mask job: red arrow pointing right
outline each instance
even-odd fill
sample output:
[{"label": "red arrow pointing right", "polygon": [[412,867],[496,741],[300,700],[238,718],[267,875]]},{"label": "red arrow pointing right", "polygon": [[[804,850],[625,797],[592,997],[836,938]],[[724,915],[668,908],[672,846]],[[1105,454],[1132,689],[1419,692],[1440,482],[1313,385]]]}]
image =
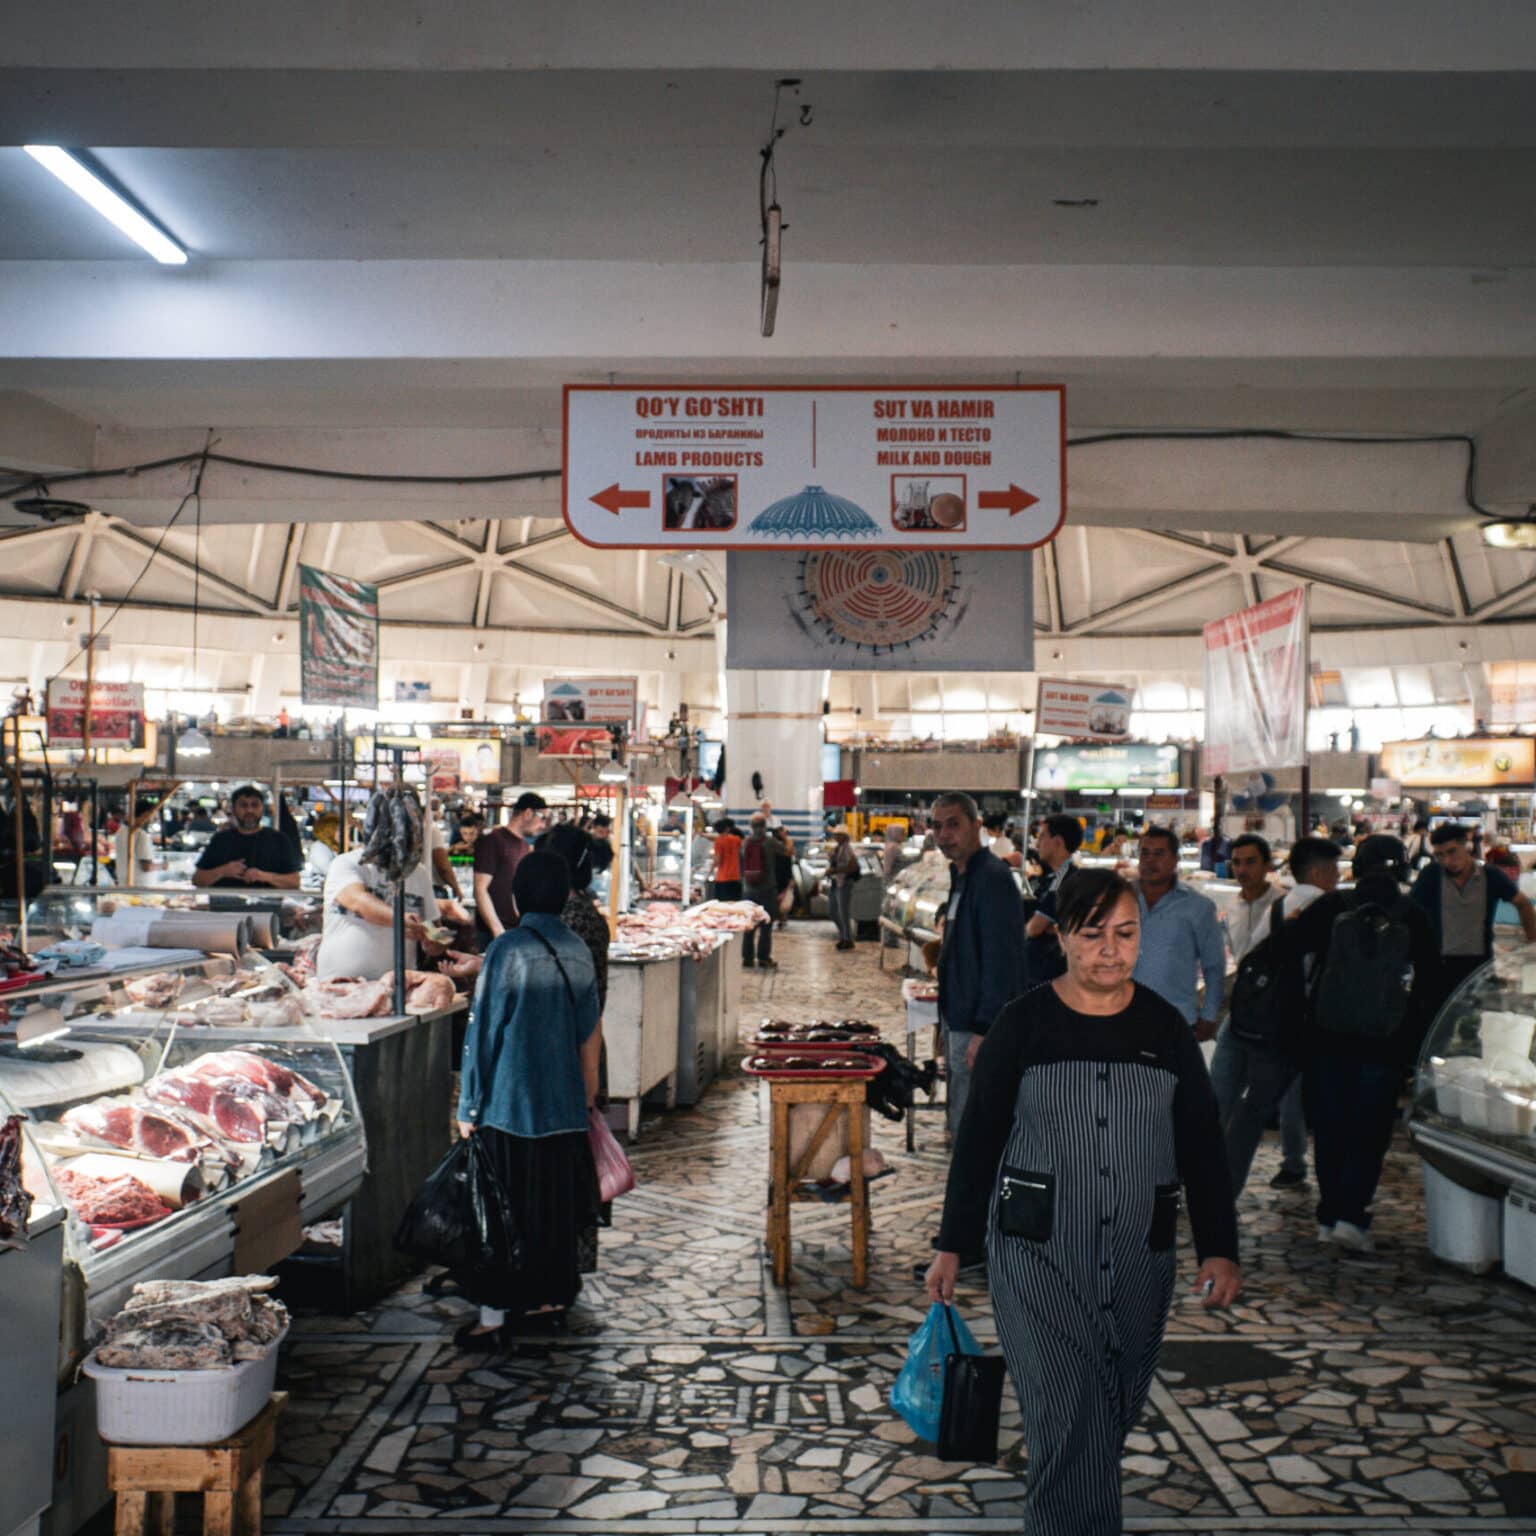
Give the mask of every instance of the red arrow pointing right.
[{"label": "red arrow pointing right", "polygon": [[649,508],[651,500],[650,491],[623,491],[616,481],[613,485],[591,496],[590,500],[615,516],[624,508],[633,508],[640,509]]},{"label": "red arrow pointing right", "polygon": [[1015,484],[1011,484],[1006,491],[980,491],[977,498],[979,507],[983,509],[1006,509],[1012,516],[1038,503],[1039,498],[1023,490]]}]

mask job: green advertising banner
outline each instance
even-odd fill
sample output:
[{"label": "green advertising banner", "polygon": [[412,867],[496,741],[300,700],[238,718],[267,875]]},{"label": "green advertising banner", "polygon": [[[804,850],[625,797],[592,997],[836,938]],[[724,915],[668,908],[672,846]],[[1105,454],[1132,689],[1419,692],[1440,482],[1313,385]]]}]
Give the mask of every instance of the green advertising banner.
[{"label": "green advertising banner", "polygon": [[377,709],[379,701],[379,619],[377,586],[300,565],[300,604],[302,700],[305,705],[338,705]]},{"label": "green advertising banner", "polygon": [[1035,790],[1082,791],[1129,789],[1172,789],[1180,787],[1181,762],[1179,748],[1171,745],[1127,744],[1095,746],[1065,746],[1040,750],[1035,756],[1034,785]]}]

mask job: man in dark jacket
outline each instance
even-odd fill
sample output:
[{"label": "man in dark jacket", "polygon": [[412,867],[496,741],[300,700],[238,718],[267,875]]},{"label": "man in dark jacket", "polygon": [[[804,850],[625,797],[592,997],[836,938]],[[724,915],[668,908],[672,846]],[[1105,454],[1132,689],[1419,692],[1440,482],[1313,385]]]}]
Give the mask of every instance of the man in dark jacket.
[{"label": "man in dark jacket", "polygon": [[1004,1006],[1027,989],[1023,901],[1010,868],[983,846],[983,828],[976,803],[965,793],[948,793],[934,801],[930,819],[937,846],[951,865],[951,884],[938,969],[940,1019],[946,1031],[947,1121],[951,1136],[957,1131],[981,1039]]},{"label": "man in dark jacket", "polygon": [[1536,941],[1536,907],[1501,870],[1477,862],[1469,845],[1470,827],[1448,822],[1435,827],[1428,840],[1433,862],[1422,870],[1412,886],[1411,898],[1424,912],[1435,935],[1441,960],[1439,997],[1443,1001],[1450,991],[1491,957],[1494,914],[1501,899],[1513,905],[1527,941]]},{"label": "man in dark jacket", "polygon": [[[1399,838],[1378,834],[1363,839],[1353,855],[1354,890],[1325,895],[1279,929],[1287,965],[1316,957],[1302,1041],[1306,1096],[1314,1122],[1319,1240],[1361,1253],[1371,1251],[1370,1209],[1391,1139],[1405,1066],[1413,1059],[1432,1017],[1439,976],[1438,947],[1425,912],[1400,889],[1408,873],[1406,852]],[[1413,978],[1404,996],[1404,960]]]}]

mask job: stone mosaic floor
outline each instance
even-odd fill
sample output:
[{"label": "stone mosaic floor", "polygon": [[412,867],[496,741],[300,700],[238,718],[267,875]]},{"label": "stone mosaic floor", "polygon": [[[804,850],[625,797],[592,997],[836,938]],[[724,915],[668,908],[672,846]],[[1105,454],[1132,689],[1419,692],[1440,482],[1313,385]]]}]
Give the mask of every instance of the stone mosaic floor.
[{"label": "stone mosaic floor", "polygon": [[[543,1532],[976,1532],[1018,1530],[1024,1461],[1013,1403],[1007,1399],[1000,1466],[977,1468],[936,1461],[884,1404],[907,1337],[925,1312],[911,1270],[927,1256],[945,1169],[940,1115],[919,1114],[917,1152],[907,1155],[902,1127],[876,1119],[876,1141],[897,1172],[875,1184],[870,1286],[852,1289],[846,1208],[796,1206],[793,1285],[773,1288],[761,1259],[767,1135],[752,1083],[729,1073],[695,1110],[648,1118],[633,1155],[641,1187],[620,1203],[566,1338],[527,1340],[495,1359],[455,1352],[451,1336],[470,1311],[410,1284],[369,1314],[302,1317],[284,1356],[290,1410],[268,1484],[267,1529],[272,1533]],[[1502,1278],[1477,1279],[1434,1265],[1424,1250],[1416,1166],[1399,1146],[1378,1202],[1379,1254],[1343,1259],[1316,1244],[1309,1195],[1270,1192],[1275,1152],[1264,1148],[1241,1210],[1250,1260],[1246,1295],[1228,1315],[1177,1301],[1158,1380],[1124,1463],[1126,1530],[1142,1532],[1536,1532],[1536,1295]],[[878,972],[874,945],[836,954],[829,926],[796,927],[776,945],[782,968],[747,978],[742,1019],[860,1013],[900,1040],[903,1015],[894,971]],[[983,1341],[995,1337],[982,1291],[962,1290],[960,1305]]]}]

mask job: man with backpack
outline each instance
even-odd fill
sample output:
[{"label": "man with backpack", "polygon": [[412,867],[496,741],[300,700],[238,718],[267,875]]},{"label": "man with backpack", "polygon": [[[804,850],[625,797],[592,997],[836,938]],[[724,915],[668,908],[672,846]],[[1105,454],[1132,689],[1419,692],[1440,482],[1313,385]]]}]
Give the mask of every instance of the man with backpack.
[{"label": "man with backpack", "polygon": [[1319,1240],[1361,1253],[1373,1250],[1370,1209],[1392,1134],[1404,1068],[1415,1054],[1432,1015],[1439,972],[1438,946],[1428,917],[1400,888],[1408,873],[1406,849],[1398,838],[1378,833],[1363,839],[1353,854],[1354,890],[1322,896],[1294,921],[1283,923],[1276,938],[1283,956],[1302,967],[1310,957],[1316,962],[1302,1037],[1302,1054],[1314,1129]]},{"label": "man with backpack", "polygon": [[770,921],[747,930],[744,936],[743,966],[749,968],[755,963],[762,969],[776,969],[777,962],[772,959],[773,917],[778,908],[776,848],[768,833],[767,818],[760,811],[751,816],[748,835],[740,846],[740,863],[743,899],[755,902],[769,914]]},{"label": "man with backpack", "polygon": [[1304,836],[1293,845],[1288,865],[1296,885],[1287,893],[1269,885],[1270,851],[1264,839],[1246,833],[1233,842],[1232,859],[1243,904],[1226,922],[1227,935],[1237,966],[1227,1019],[1219,1035],[1211,1067],[1235,1194],[1241,1193],[1271,1113],[1278,1104],[1283,1162],[1270,1187],[1295,1188],[1305,1183],[1307,1142],[1297,1027],[1306,997],[1301,964],[1284,956],[1272,937],[1279,925],[1337,887],[1340,848],[1330,840]]}]

